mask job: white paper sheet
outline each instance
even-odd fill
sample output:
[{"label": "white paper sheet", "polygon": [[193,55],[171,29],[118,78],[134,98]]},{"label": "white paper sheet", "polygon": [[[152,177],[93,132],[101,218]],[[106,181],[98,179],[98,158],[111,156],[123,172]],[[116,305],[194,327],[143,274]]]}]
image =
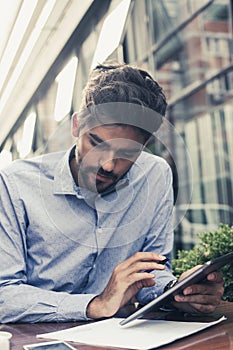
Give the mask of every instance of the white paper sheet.
[{"label": "white paper sheet", "polygon": [[60,331],[37,335],[37,337],[42,338],[70,341],[92,345],[112,347],[117,347],[142,350],[154,348],[167,344],[176,340],[198,332],[216,324],[226,319],[224,316],[217,320],[217,321],[205,323],[195,322],[182,322],[158,320],[150,320],[138,319],[125,326],[120,326],[119,323],[122,319],[118,318],[112,318],[75,327]]}]

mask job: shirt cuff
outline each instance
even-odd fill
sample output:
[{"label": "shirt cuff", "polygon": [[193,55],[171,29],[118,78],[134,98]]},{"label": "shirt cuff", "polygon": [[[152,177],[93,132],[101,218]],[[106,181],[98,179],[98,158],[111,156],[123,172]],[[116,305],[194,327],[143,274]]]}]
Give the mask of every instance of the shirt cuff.
[{"label": "shirt cuff", "polygon": [[80,295],[72,294],[68,294],[60,303],[58,306],[57,313],[58,317],[58,321],[68,322],[69,321],[76,321],[89,320],[92,318],[87,317],[86,311],[87,307],[91,300],[97,296],[96,294],[78,294]]},{"label": "shirt cuff", "polygon": [[158,297],[164,293],[164,289],[168,284],[170,281],[175,279],[175,278],[170,271],[163,272],[165,271],[163,270],[161,271],[155,271],[156,274],[155,279],[156,283],[155,286],[147,288],[143,288],[138,292],[137,297],[138,302],[142,305],[144,305],[148,303]]}]

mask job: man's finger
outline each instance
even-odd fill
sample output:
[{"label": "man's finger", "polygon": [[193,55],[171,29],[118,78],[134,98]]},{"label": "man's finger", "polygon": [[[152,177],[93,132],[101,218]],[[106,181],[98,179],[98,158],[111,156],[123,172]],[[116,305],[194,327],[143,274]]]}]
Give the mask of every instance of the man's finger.
[{"label": "man's finger", "polygon": [[207,280],[212,282],[213,280],[213,282],[222,283],[220,282],[224,283],[224,280],[222,276],[219,272],[216,271],[211,273],[207,276]]}]

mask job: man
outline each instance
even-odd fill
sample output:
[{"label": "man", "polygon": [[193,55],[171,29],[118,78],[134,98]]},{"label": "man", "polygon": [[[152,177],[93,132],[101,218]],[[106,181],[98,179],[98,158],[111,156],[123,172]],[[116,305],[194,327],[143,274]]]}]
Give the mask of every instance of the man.
[{"label": "man", "polygon": [[[0,322],[41,322],[95,319],[112,316],[124,305],[135,299],[144,304],[160,295],[176,281],[171,271],[171,256],[173,237],[171,220],[173,204],[171,169],[163,159],[143,151],[152,133],[159,128],[166,110],[166,100],[161,88],[146,71],[126,65],[100,65],[94,69],[84,90],[82,103],[79,113],[74,114],[72,120],[72,131],[77,140],[76,145],[70,150],[46,155],[29,160],[17,160],[1,172],[0,191],[1,200],[0,223]],[[223,279],[215,272],[208,276],[208,281],[186,288],[183,296],[176,296],[173,306],[188,312],[212,312],[219,303],[223,292]],[[160,263],[166,257],[170,261],[165,265]]]}]

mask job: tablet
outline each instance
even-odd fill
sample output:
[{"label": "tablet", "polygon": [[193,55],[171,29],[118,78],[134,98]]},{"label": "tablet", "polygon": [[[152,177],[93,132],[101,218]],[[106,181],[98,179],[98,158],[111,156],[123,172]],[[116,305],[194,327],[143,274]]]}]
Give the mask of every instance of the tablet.
[{"label": "tablet", "polygon": [[225,265],[233,262],[233,252],[228,253],[207,262],[198,269],[181,281],[177,283],[171,288],[158,297],[147,304],[120,322],[120,325],[124,325],[138,318],[140,318],[151,311],[159,308],[165,305],[170,299],[172,297],[182,292],[182,290],[189,286],[199,282],[204,279],[210,273],[218,270]]},{"label": "tablet", "polygon": [[31,344],[25,345],[23,346],[24,350],[75,350],[77,349],[73,347],[67,343],[62,341],[50,341],[52,342],[47,342]]}]

